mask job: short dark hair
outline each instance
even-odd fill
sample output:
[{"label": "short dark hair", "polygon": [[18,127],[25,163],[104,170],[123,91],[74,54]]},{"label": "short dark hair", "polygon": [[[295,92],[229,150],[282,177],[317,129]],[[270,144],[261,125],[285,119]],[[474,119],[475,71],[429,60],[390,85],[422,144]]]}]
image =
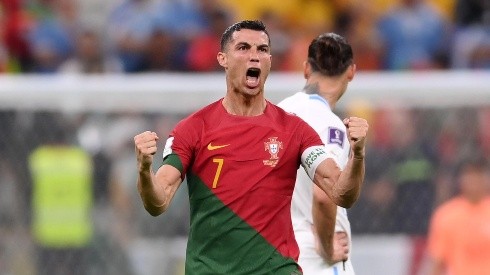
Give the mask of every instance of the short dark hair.
[{"label": "short dark hair", "polygon": [[464,172],[471,171],[477,171],[490,172],[490,169],[488,165],[488,160],[487,162],[486,158],[479,154],[477,154],[473,156],[468,156],[462,159],[459,163],[456,168],[456,174],[459,175],[463,174]]},{"label": "short dark hair", "polygon": [[310,44],[308,50],[308,62],[311,66],[313,71],[329,76],[337,76],[343,74],[349,66],[353,64],[353,52],[351,46],[344,37],[334,33],[324,33],[315,38]]},{"label": "short dark hair", "polygon": [[232,36],[234,32],[239,31],[243,29],[247,29],[259,31],[262,31],[267,34],[269,42],[269,47],[270,45],[270,39],[267,29],[266,31],[266,27],[262,21],[258,20],[246,20],[235,23],[227,28],[222,35],[221,40],[221,51],[224,51],[225,48],[228,43],[232,40]]}]

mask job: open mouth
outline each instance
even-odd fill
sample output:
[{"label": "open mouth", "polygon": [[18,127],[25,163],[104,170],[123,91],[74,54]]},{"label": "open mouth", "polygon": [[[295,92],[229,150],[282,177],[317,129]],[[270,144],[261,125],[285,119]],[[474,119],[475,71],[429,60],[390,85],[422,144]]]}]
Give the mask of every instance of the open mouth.
[{"label": "open mouth", "polygon": [[261,72],[259,68],[249,68],[246,73],[246,82],[248,87],[254,88],[258,86],[259,84],[259,80],[260,72]]}]

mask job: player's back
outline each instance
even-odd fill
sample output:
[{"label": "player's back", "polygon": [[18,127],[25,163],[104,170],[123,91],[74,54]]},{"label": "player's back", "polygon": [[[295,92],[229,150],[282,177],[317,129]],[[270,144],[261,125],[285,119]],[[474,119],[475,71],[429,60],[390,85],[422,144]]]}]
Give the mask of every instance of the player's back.
[{"label": "player's back", "polygon": [[[310,125],[320,136],[328,151],[334,156],[334,160],[342,170],[346,165],[350,148],[347,138],[345,126],[340,118],[336,114],[332,112],[328,103],[324,98],[316,94],[307,94],[303,92],[299,92],[279,102],[278,106],[289,112],[293,113],[298,116]],[[309,254],[316,255],[314,241],[312,237],[311,227],[313,223],[312,211],[313,191],[313,183],[302,169],[300,168],[298,172],[297,179],[293,195],[291,211],[294,230],[299,244],[302,257]],[[337,207],[336,226],[335,231],[341,231],[346,232],[351,239],[351,231],[346,209],[341,207]]]}]

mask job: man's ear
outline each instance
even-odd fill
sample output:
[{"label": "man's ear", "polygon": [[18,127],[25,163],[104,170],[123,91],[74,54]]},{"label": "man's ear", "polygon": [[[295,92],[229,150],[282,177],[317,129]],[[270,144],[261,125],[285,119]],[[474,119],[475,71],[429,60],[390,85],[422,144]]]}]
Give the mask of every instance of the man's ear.
[{"label": "man's ear", "polygon": [[347,78],[350,82],[353,79],[356,72],[356,64],[351,64],[353,65],[350,65],[347,71]]},{"label": "man's ear", "polygon": [[219,52],[217,55],[217,60],[220,65],[221,66],[226,69],[227,67],[227,63],[226,54],[222,52]]},{"label": "man's ear", "polygon": [[303,64],[303,69],[304,77],[305,79],[309,79],[309,78],[311,74],[311,66],[309,62],[308,61],[304,61]]}]

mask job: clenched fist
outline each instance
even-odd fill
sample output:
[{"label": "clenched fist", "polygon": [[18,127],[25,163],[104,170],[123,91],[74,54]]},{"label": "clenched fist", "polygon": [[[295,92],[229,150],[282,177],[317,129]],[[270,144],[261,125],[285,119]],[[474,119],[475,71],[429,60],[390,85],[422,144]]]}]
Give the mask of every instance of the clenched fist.
[{"label": "clenched fist", "polygon": [[367,121],[365,119],[356,117],[344,118],[343,122],[347,129],[347,133],[349,141],[354,158],[360,158],[358,159],[364,158],[365,150],[365,141],[368,131],[369,126]]},{"label": "clenched fist", "polygon": [[153,161],[153,156],[157,150],[157,142],[159,138],[155,132],[146,131],[139,134],[134,137],[135,149],[138,165],[139,171],[143,171],[150,168]]}]

